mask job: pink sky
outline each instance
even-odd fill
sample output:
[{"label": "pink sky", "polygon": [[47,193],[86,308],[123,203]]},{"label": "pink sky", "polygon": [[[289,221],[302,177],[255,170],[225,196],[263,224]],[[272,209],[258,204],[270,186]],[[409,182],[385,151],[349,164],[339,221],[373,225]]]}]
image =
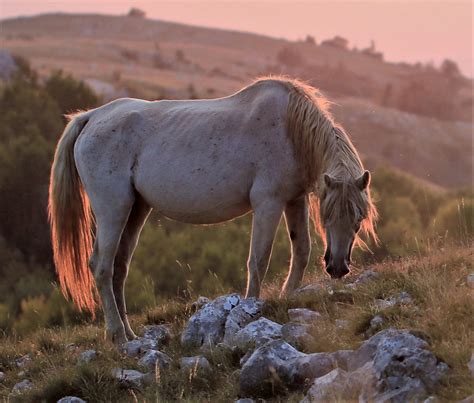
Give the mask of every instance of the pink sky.
[{"label": "pink sky", "polygon": [[174,21],[190,24],[254,32],[292,39],[302,38],[309,34],[313,35],[318,41],[336,35],[341,35],[349,39],[352,46],[365,47],[373,40],[389,61],[427,62],[431,61],[438,65],[445,57],[455,60],[466,75],[473,76],[472,35],[473,7],[471,1],[411,1],[407,0],[389,1],[382,0],[362,1],[292,1],[264,0],[256,1],[242,0],[238,1],[222,0],[207,1],[195,0],[170,1],[150,0],[62,0],[0,0],[0,14],[1,18],[52,12],[124,14],[132,6],[145,10],[150,18]]}]

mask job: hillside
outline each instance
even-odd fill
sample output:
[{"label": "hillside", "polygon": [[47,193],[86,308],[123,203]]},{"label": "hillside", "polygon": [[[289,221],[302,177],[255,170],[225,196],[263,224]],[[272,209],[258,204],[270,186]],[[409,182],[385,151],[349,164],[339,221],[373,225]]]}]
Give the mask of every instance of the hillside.
[{"label": "hillside", "polygon": [[[207,98],[227,95],[247,84],[260,74],[289,74],[306,79],[319,88],[335,102],[333,109],[336,119],[346,126],[370,167],[380,164],[391,165],[431,183],[445,187],[469,185],[472,180],[472,81],[459,76],[448,76],[437,71],[411,65],[386,63],[379,56],[338,46],[318,45],[307,42],[294,42],[252,34],[188,26],[174,23],[129,17],[93,15],[69,15],[55,14],[1,21],[2,47],[31,61],[33,66],[44,77],[53,69],[62,69],[87,82],[107,100],[122,96],[133,96],[151,99],[196,97]],[[455,96],[449,97],[442,91],[453,90]],[[421,104],[429,104],[431,109],[419,109]],[[438,92],[430,95],[428,88]],[[448,98],[450,105],[442,104]],[[423,83],[421,89],[414,84]],[[401,111],[393,106],[409,111]]]},{"label": "hillside", "polygon": [[[41,330],[22,339],[7,337],[0,340],[0,394],[6,400],[29,402],[55,401],[67,395],[77,396],[88,402],[131,401],[149,401],[230,402],[243,397],[272,397],[273,402],[298,402],[308,393],[307,401],[347,401],[372,394],[381,401],[423,401],[429,394],[445,401],[458,401],[472,394],[472,334],[474,330],[472,294],[472,254],[464,248],[450,248],[448,253],[434,251],[428,256],[378,264],[359,276],[340,282],[327,280],[316,274],[308,275],[305,280],[306,286],[293,298],[280,300],[276,283],[265,288],[265,301],[255,312],[248,309],[259,301],[241,300],[245,312],[252,312],[254,316],[237,325],[227,319],[225,329],[237,327],[234,339],[230,340],[226,329],[223,344],[213,344],[221,336],[207,332],[204,337],[213,345],[206,348],[192,339],[199,321],[190,326],[189,316],[199,317],[218,307],[218,303],[199,298],[199,303],[192,304],[177,300],[164,301],[144,314],[132,317],[132,324],[144,337],[126,345],[123,355],[103,340],[103,324],[99,322]],[[270,348],[277,355],[288,355],[276,363],[273,375],[263,368],[255,372],[259,360],[279,360],[265,351]],[[304,379],[285,376],[286,371],[300,371]],[[238,297],[228,296],[226,300],[238,304]],[[376,386],[369,383],[372,377],[379,380]],[[197,362],[182,357],[201,357]],[[212,332],[212,321],[208,320],[206,324]]]}]

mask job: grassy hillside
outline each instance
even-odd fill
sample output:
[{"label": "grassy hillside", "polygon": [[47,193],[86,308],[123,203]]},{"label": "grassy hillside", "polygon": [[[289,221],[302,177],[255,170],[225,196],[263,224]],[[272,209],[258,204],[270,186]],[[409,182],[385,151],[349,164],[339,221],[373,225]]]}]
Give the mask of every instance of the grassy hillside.
[{"label": "grassy hillside", "polygon": [[[316,342],[306,347],[306,352],[322,352],[355,348],[375,331],[369,323],[376,314],[383,316],[383,323],[379,329],[391,327],[410,329],[429,342],[431,350],[451,367],[449,373],[435,391],[442,399],[455,400],[464,398],[472,393],[472,380],[467,367],[473,346],[474,317],[472,292],[467,283],[467,276],[472,270],[472,249],[446,245],[442,251],[433,250],[430,256],[409,258],[403,261],[388,261],[373,267],[379,276],[353,290],[340,282],[330,281],[314,273],[308,274],[304,282],[322,285],[320,291],[309,296],[278,300],[276,284],[267,286],[264,293],[267,299],[264,316],[281,323],[288,322],[287,309],[294,307],[307,307],[322,313],[322,319],[313,330]],[[215,370],[212,379],[185,377],[179,372],[177,361],[180,356],[197,353],[180,347],[179,335],[186,320],[191,315],[191,305],[178,300],[168,300],[140,315],[132,317],[133,326],[140,331],[144,324],[169,323],[172,327],[174,336],[170,344],[163,350],[175,360],[170,369],[162,372],[153,384],[140,390],[131,390],[119,385],[111,375],[112,368],[137,368],[136,361],[119,355],[103,338],[102,322],[42,330],[22,339],[11,337],[0,340],[0,368],[6,373],[6,380],[0,384],[0,396],[7,400],[14,384],[26,378],[33,382],[34,388],[22,397],[22,401],[55,401],[64,395],[76,395],[88,401],[152,401],[165,402],[174,400],[187,401],[232,401],[238,397],[238,378],[235,373],[239,361],[216,352],[207,355]],[[396,295],[401,291],[408,292],[414,302],[383,309],[377,306],[375,299],[385,299]],[[98,350],[99,356],[89,363],[77,365],[79,353],[89,348]],[[302,391],[282,397],[280,401],[299,401],[303,395]],[[14,361],[25,354],[30,354],[31,361],[19,368]]]},{"label": "grassy hillside", "polygon": [[328,94],[335,103],[334,112],[337,120],[347,126],[357,146],[373,167],[382,161],[430,182],[447,188],[471,184],[472,81],[449,71],[437,70],[432,67],[388,63],[358,50],[304,42],[293,42],[253,34],[188,26],[168,22],[126,17],[95,15],[69,15],[55,14],[1,21],[0,35],[3,47],[30,60],[41,76],[49,75],[52,70],[62,69],[84,80],[106,99],[127,96],[143,97],[148,99],[171,98],[207,98],[229,95],[261,74],[287,74],[305,79]]}]

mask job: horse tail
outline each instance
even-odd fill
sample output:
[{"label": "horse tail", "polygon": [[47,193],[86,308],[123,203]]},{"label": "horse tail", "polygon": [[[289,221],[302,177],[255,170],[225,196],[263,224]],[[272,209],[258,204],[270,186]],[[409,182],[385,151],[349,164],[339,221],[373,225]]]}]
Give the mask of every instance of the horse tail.
[{"label": "horse tail", "polygon": [[93,242],[92,226],[94,221],[88,198],[82,185],[76,166],[74,156],[74,145],[81,132],[88,121],[93,111],[67,116],[70,120],[63,132],[56,149],[51,171],[48,210],[50,224],[55,267],[58,275],[61,289],[66,297],[70,296],[77,307],[81,310],[87,310],[94,315],[97,292],[93,276],[88,264]]}]

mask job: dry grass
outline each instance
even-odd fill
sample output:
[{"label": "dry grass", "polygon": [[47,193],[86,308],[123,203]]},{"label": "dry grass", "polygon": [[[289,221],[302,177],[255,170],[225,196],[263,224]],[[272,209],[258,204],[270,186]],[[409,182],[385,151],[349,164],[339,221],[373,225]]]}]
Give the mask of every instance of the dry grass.
[{"label": "dry grass", "polygon": [[[460,399],[472,394],[472,379],[467,368],[473,347],[474,311],[472,290],[466,285],[466,275],[472,271],[472,252],[470,248],[453,248],[444,252],[433,252],[430,256],[408,258],[402,261],[393,261],[373,266],[380,274],[378,278],[353,289],[345,287],[344,283],[325,279],[320,273],[307,276],[305,282],[323,285],[318,292],[289,299],[278,299],[277,287],[272,284],[265,289],[266,299],[265,316],[281,323],[288,321],[287,310],[292,307],[306,307],[319,311],[324,319],[314,329],[316,343],[305,347],[307,352],[331,351],[356,348],[371,334],[369,327],[370,319],[378,313],[386,319],[383,327],[409,328],[427,340],[433,352],[450,366],[451,370],[437,391],[440,397],[448,399]],[[212,378],[182,375],[177,363],[179,357],[198,353],[188,349],[184,351],[179,342],[179,334],[186,320],[192,313],[191,305],[183,301],[170,301],[132,319],[133,326],[140,331],[144,324],[171,323],[175,334],[171,344],[163,350],[175,360],[172,367],[157,377],[157,383],[139,391],[125,390],[110,376],[111,369],[117,367],[135,369],[137,365],[136,361],[122,357],[104,339],[102,324],[42,330],[23,339],[3,338],[0,342],[0,369],[6,373],[7,379],[0,386],[0,396],[7,400],[13,384],[27,377],[36,385],[25,397],[25,401],[55,401],[65,395],[76,395],[88,401],[151,401],[164,402],[177,400],[190,402],[205,401],[232,401],[238,397],[238,357],[226,351],[217,351],[207,354],[207,358],[217,368]],[[373,302],[378,298],[388,298],[402,291],[408,292],[414,300],[414,304],[398,306],[382,311]],[[88,364],[78,365],[77,360],[80,352],[92,347],[100,352],[99,357]],[[13,360],[27,353],[31,355],[32,361],[23,368],[17,368]],[[299,401],[304,393],[300,392],[279,398],[283,401]],[[337,319],[348,321],[343,329],[336,325]]]}]

